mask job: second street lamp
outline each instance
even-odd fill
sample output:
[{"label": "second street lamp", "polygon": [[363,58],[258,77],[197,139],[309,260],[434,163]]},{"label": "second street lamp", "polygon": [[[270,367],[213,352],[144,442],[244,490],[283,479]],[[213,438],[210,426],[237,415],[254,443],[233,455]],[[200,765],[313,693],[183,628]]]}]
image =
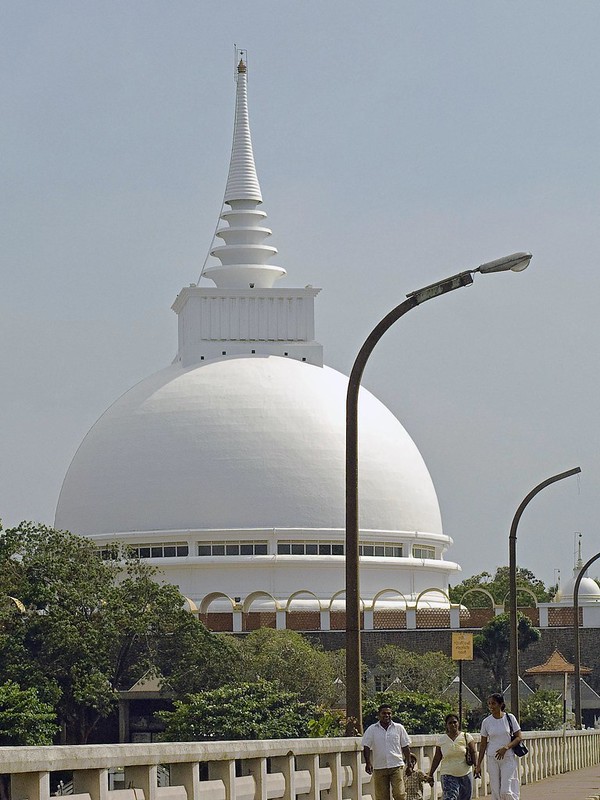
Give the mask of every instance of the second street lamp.
[{"label": "second street lamp", "polygon": [[518,524],[525,509],[529,503],[538,493],[551,484],[581,472],[581,468],[577,467],[570,470],[554,475],[541,482],[528,493],[519,506],[514,516],[509,533],[509,596],[510,640],[509,656],[510,662],[511,696],[511,712],[519,720],[520,705],[519,700],[519,671],[518,648],[518,616],[517,593],[517,570],[516,547]]},{"label": "second street lamp", "polygon": [[587,570],[594,562],[600,558],[600,552],[589,559],[580,570],[574,585],[573,604],[575,655],[575,667],[574,676],[575,684],[574,688],[575,694],[575,726],[576,730],[582,729],[581,687],[581,653],[579,623],[579,604],[578,600],[580,584]]},{"label": "second street lamp", "polygon": [[390,327],[407,312],[426,301],[447,293],[455,289],[473,284],[473,273],[485,274],[512,270],[516,272],[524,270],[532,258],[531,252],[519,252],[481,265],[475,269],[463,272],[408,294],[406,299],[380,321],[364,342],[354,362],[349,379],[346,406],[346,611],[346,643],[347,735],[357,735],[362,729],[360,622],[359,542],[358,474],[358,402],[361,379],[368,359],[376,344]]}]

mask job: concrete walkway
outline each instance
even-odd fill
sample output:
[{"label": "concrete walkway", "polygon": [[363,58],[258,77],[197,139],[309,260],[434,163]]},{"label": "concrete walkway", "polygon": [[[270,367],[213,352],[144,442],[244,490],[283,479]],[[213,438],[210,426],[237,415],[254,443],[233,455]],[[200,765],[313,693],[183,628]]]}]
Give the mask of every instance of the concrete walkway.
[{"label": "concrete walkway", "polygon": [[587,800],[592,797],[596,800],[600,800],[600,764],[590,767],[547,778],[542,781],[522,786],[520,794],[521,800]]}]

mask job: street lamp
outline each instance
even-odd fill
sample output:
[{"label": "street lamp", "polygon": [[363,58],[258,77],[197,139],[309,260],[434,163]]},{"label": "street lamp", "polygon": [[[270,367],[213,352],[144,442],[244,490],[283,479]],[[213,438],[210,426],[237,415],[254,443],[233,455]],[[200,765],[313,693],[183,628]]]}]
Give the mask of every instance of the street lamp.
[{"label": "street lamp", "polygon": [[581,701],[581,672],[579,622],[579,609],[578,596],[581,581],[587,570],[600,556],[600,551],[587,561],[580,571],[574,585],[574,600],[573,604],[574,610],[574,627],[575,649],[575,726],[578,731],[582,726]]},{"label": "street lamp", "polygon": [[532,257],[531,253],[519,252],[481,265],[476,269],[463,272],[408,294],[406,299],[383,318],[368,336],[361,348],[353,365],[348,384],[346,408],[346,635],[347,735],[356,735],[362,728],[360,621],[359,560],[358,473],[358,398],[361,379],[368,359],[376,344],[390,327],[407,312],[426,301],[456,289],[473,283],[473,274],[478,272],[482,274],[512,270],[517,272],[526,269]]},{"label": "street lamp", "polygon": [[519,720],[519,676],[518,653],[517,586],[516,584],[517,572],[516,550],[517,528],[521,517],[527,505],[544,488],[556,482],[581,472],[581,468],[577,467],[553,476],[543,481],[531,490],[518,507],[512,522],[509,535],[509,587],[510,649],[511,711],[515,717]]}]

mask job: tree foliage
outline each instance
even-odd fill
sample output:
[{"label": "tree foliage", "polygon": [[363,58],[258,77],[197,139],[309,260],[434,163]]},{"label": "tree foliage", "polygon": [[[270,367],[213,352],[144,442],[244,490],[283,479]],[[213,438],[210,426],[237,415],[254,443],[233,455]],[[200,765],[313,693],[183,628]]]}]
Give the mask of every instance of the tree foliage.
[{"label": "tree foliage", "polygon": [[167,724],[162,737],[166,741],[199,741],[290,738],[305,737],[309,735],[309,724],[317,711],[313,704],[301,701],[297,693],[286,691],[267,681],[261,680],[256,682],[222,686],[221,688],[192,695],[184,701],[176,701],[174,712],[159,712],[158,716]]},{"label": "tree foliage", "polygon": [[308,735],[313,738],[339,737],[345,735],[346,719],[345,712],[340,709],[332,709],[325,706],[318,706],[313,717],[308,722]]},{"label": "tree foliage", "polygon": [[51,705],[42,701],[34,688],[23,689],[13,681],[9,680],[0,685],[0,746],[22,746],[29,745],[34,746],[49,745],[53,744],[53,737],[58,729],[56,722],[56,716]]},{"label": "tree foliage", "polygon": [[389,675],[390,683],[397,677],[407,690],[419,692],[426,688],[428,693],[440,693],[452,680],[456,674],[456,666],[453,660],[441,652],[427,652],[422,654],[402,649],[396,645],[388,644],[379,649],[377,653],[377,672]]},{"label": "tree foliage", "polygon": [[[502,614],[495,617],[481,629],[481,632],[475,635],[473,641],[475,657],[480,659],[491,673],[496,687],[501,688],[505,685],[507,673],[510,645],[510,615]],[[534,627],[528,617],[518,611],[518,650],[523,651],[531,644],[539,640],[541,636],[540,631]]]},{"label": "tree foliage", "polygon": [[563,719],[563,703],[558,692],[547,690],[538,690],[524,701],[520,710],[520,725],[523,730],[556,730],[561,727]]},{"label": "tree foliage", "polygon": [[291,630],[278,630],[262,628],[250,633],[241,643],[242,679],[252,682],[258,679],[277,683],[281,689],[297,693],[301,700],[314,703],[331,703],[336,697],[337,660],[322,650],[321,645],[312,645],[303,635]]},{"label": "tree foliage", "polygon": [[444,717],[455,709],[446,701],[419,692],[383,692],[365,700],[363,715],[363,723],[365,728],[378,720],[377,708],[384,703],[390,704],[393,714],[393,719],[401,723],[412,734],[430,734],[444,731]]},{"label": "tree foliage", "polygon": [[42,700],[55,707],[59,721],[66,725],[69,742],[85,743],[99,721],[116,707],[117,690],[129,687],[144,675],[161,675],[178,690],[183,691],[183,675],[202,683],[203,688],[217,685],[231,661],[235,662],[234,649],[225,641],[211,634],[183,608],[183,598],[174,586],[158,584],[153,569],[145,562],[127,557],[127,552],[115,546],[114,558],[102,559],[94,543],[87,539],[40,525],[23,523],[16,528],[0,531],[0,593],[18,598],[26,606],[23,614],[3,604],[0,613],[0,681],[15,680],[24,688],[36,687]]},{"label": "tree foliage", "polygon": [[[497,568],[493,577],[489,572],[484,572],[466,579],[456,586],[450,588],[449,596],[453,603],[461,603],[470,608],[489,607],[490,603],[489,599],[483,592],[470,590],[482,589],[492,595],[496,605],[503,605],[509,593],[509,567],[503,566]],[[523,607],[529,607],[535,603],[529,592],[533,593],[538,602],[551,602],[557,587],[548,587],[527,568],[517,568],[517,588],[522,587],[528,590],[528,592],[517,592],[517,600],[519,605]],[[467,597],[463,596],[468,592]]]}]

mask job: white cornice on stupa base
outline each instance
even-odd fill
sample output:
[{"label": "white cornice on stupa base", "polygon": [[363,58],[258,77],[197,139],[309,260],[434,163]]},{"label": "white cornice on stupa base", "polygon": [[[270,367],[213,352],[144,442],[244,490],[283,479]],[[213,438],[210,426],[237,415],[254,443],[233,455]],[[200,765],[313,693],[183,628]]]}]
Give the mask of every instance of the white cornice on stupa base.
[{"label": "white cornice on stupa base", "polygon": [[[106,544],[114,541],[116,536],[131,546],[153,539],[167,542],[186,541],[190,544],[214,540],[241,541],[258,538],[272,540],[273,546],[279,538],[290,539],[338,541],[344,543],[346,531],[342,528],[330,528],[286,527],[199,528],[134,530],[94,534],[94,540],[98,543]],[[380,529],[360,529],[360,545],[374,542],[405,543],[409,550],[411,544],[418,540],[420,545],[427,543],[443,549],[454,543],[452,538],[444,533],[425,531],[415,531]],[[380,560],[385,564],[391,563],[389,558],[380,559],[369,557],[366,563],[374,562]],[[451,562],[443,561],[445,565],[457,566]],[[398,560],[405,562],[408,556]],[[309,561],[313,556],[308,556]]]},{"label": "white cornice on stupa base", "polygon": [[314,299],[321,290],[312,287],[298,288],[223,288],[188,286],[181,291],[172,306],[178,317],[178,353],[176,361],[186,366],[221,357],[252,355],[273,355],[291,358],[318,366],[323,366],[323,349],[321,344],[315,341],[314,316]]},{"label": "white cornice on stupa base", "polygon": [[309,285],[303,288],[272,287],[267,289],[251,288],[229,288],[225,291],[217,287],[201,287],[194,284],[190,284],[179,292],[171,307],[173,311],[178,314],[193,297],[219,298],[223,299],[236,298],[298,298],[314,298],[321,292],[321,288],[317,288]]}]

